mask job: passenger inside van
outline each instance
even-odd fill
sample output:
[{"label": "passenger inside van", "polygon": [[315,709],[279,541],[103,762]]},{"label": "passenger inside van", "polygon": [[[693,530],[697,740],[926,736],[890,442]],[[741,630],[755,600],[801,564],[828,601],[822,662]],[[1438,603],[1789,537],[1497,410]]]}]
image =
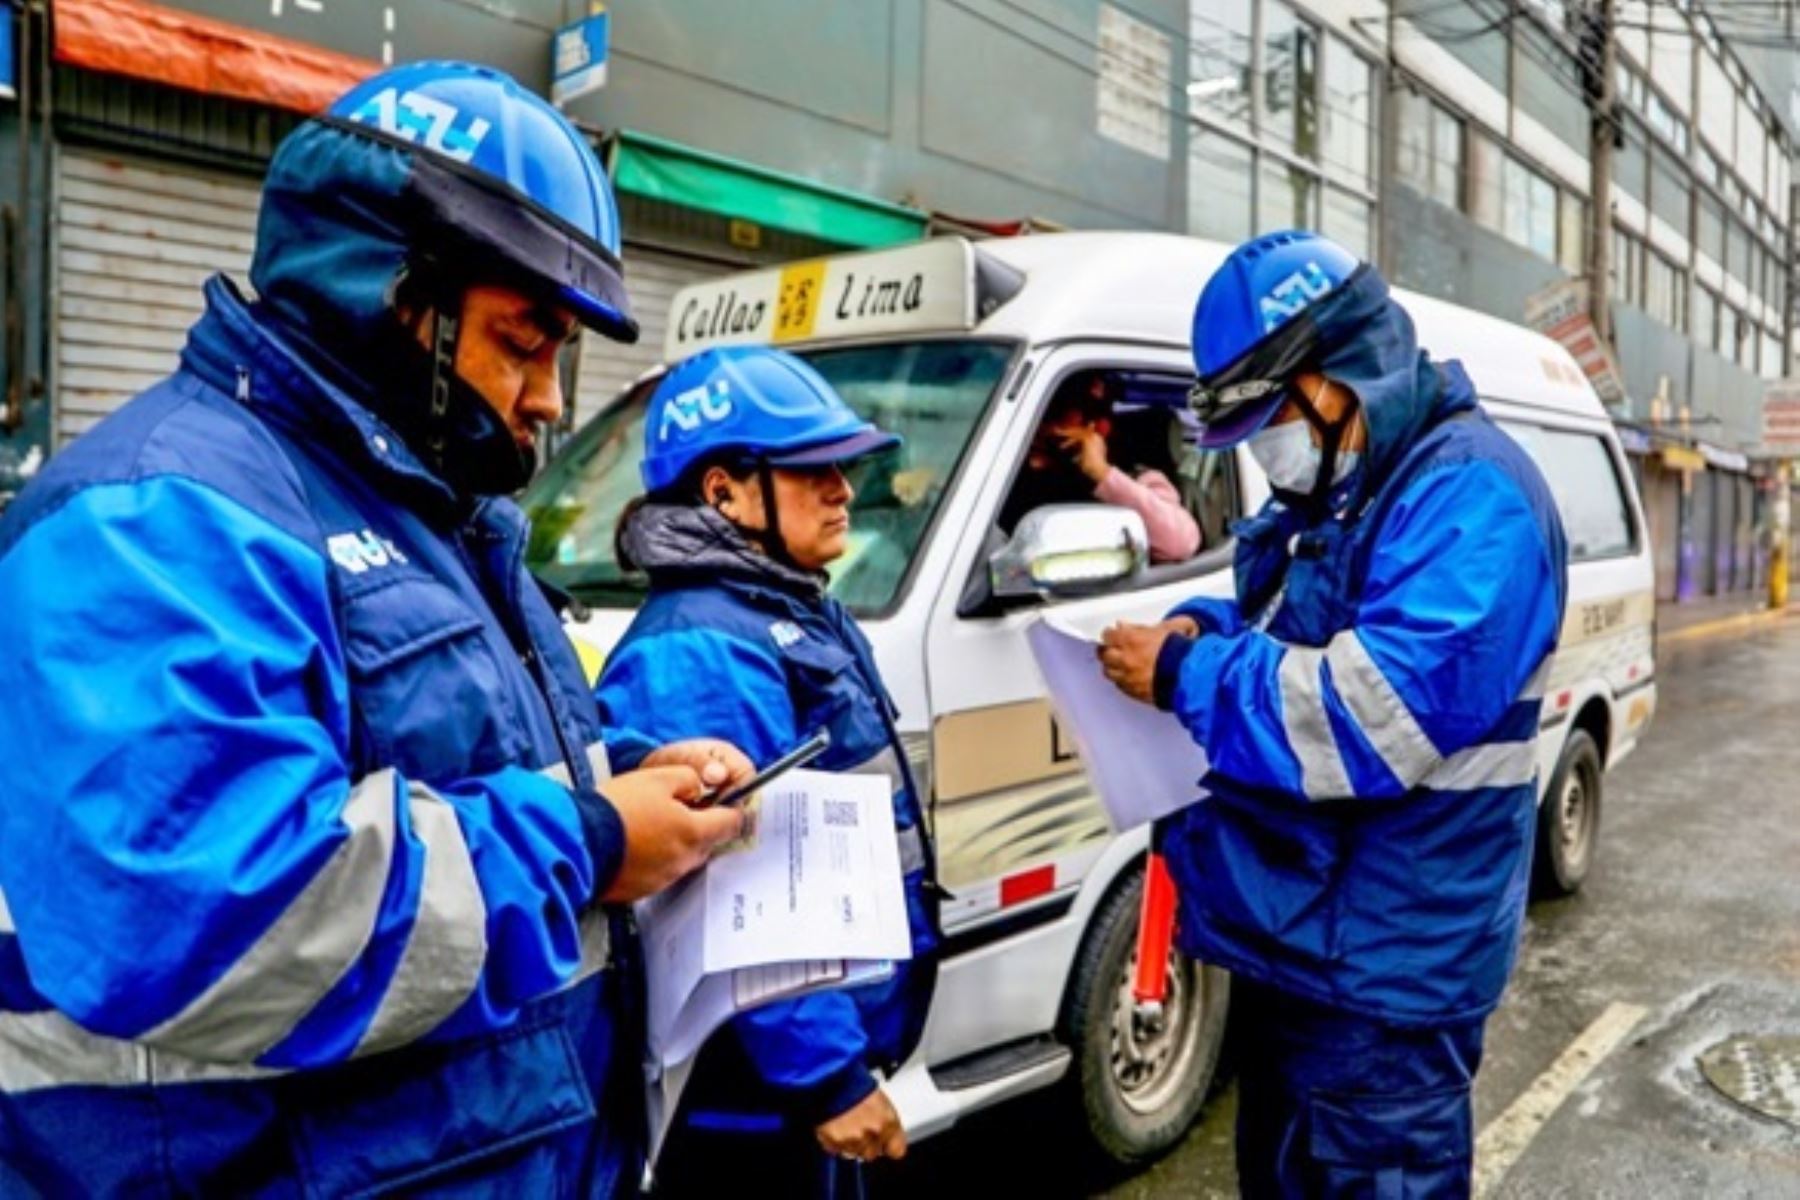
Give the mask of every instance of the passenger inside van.
[{"label": "passenger inside van", "polygon": [[1088,371],[1075,374],[1065,381],[1049,404],[998,520],[1007,536],[1028,511],[1047,504],[1096,502],[1126,507],[1141,515],[1148,533],[1152,562],[1182,562],[1198,554],[1203,541],[1200,525],[1170,478],[1177,471],[1172,442],[1179,442],[1179,428],[1171,411],[1157,407],[1129,409],[1116,404],[1120,381],[1112,372]]}]

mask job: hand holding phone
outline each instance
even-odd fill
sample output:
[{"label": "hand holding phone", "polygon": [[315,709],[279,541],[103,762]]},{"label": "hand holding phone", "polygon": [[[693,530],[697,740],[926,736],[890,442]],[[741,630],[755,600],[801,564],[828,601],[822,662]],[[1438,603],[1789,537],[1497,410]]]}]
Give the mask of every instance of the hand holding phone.
[{"label": "hand holding phone", "polygon": [[740,804],[781,774],[811,762],[828,749],[831,743],[829,731],[821,729],[804,742],[768,765],[745,783],[711,800],[710,805],[730,806]]}]

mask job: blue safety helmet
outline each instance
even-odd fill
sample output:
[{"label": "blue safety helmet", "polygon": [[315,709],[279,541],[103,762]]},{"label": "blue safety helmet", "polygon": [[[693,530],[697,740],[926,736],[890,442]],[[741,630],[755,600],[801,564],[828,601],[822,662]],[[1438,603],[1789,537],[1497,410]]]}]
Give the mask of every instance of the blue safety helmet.
[{"label": "blue safety helmet", "polygon": [[1317,353],[1319,306],[1342,294],[1347,283],[1367,266],[1349,251],[1315,232],[1292,230],[1260,236],[1240,245],[1209,278],[1197,302],[1192,323],[1192,347],[1198,378],[1190,404],[1205,426],[1199,444],[1212,449],[1233,445],[1258,432],[1281,406],[1289,380]]},{"label": "blue safety helmet", "polygon": [[416,62],[381,72],[351,90],[331,106],[321,121],[405,149],[411,162],[401,218],[416,239],[441,237],[446,251],[467,250],[488,261],[481,265],[517,272],[568,306],[583,324],[622,341],[637,338],[621,271],[619,217],[609,181],[588,142],[559,111],[499,70],[460,62]]},{"label": "blue safety helmet", "polygon": [[660,381],[650,400],[645,429],[645,453],[640,472],[648,492],[661,492],[683,482],[699,464],[733,456],[767,467],[799,467],[841,464],[901,444],[900,436],[883,431],[857,415],[815,368],[789,353],[762,346],[735,346],[704,350],[673,366]]}]

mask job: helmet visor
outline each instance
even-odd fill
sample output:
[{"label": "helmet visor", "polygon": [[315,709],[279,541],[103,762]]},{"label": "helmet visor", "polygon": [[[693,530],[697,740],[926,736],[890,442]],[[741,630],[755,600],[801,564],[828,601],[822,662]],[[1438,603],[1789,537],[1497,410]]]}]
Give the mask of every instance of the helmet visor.
[{"label": "helmet visor", "polygon": [[520,193],[479,172],[430,154],[414,153],[408,188],[426,223],[446,239],[444,247],[422,247],[453,263],[456,251],[466,249],[480,262],[526,277],[569,306],[582,324],[616,341],[635,342],[639,336],[618,259],[594,239]]},{"label": "helmet visor", "polygon": [[854,434],[825,443],[786,452],[767,455],[766,461],[773,467],[803,468],[842,464],[899,446],[902,441],[901,436],[872,427],[868,427]]}]

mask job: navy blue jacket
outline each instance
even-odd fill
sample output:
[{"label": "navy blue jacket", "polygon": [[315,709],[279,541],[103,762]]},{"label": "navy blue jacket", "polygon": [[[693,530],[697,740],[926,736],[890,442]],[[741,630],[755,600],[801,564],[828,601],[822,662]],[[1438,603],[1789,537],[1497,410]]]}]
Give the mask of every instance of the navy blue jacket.
[{"label": "navy blue jacket", "polygon": [[1551,494],[1529,456],[1483,414],[1461,365],[1432,363],[1417,347],[1411,321],[1371,273],[1320,340],[1331,347],[1320,370],[1360,396],[1371,435],[1364,462],[1334,498],[1333,512],[1312,520],[1277,500],[1237,527],[1237,601],[1198,600],[1174,610],[1199,621],[1202,637],[1164,646],[1156,689],[1210,756],[1203,799],[1167,822],[1160,835],[1181,897],[1179,928],[1187,952],[1310,1000],[1396,1023],[1425,1025],[1479,1018],[1497,1004],[1516,952],[1528,882],[1540,703],[1566,597],[1566,545]]},{"label": "navy blue jacket", "polygon": [[628,551],[651,574],[652,592],[608,662],[596,688],[608,746],[621,766],[630,766],[658,744],[690,737],[718,737],[739,745],[760,768],[822,728],[831,733],[831,747],[814,765],[822,770],[882,774],[891,782],[915,957],[886,982],[849,990],[818,993],[743,1013],[728,1028],[757,1087],[735,1088],[697,1077],[692,1085],[696,1097],[724,1095],[812,1126],[853,1106],[876,1087],[870,1067],[893,1067],[909,1052],[923,1023],[930,982],[928,955],[937,943],[924,892],[929,867],[918,798],[893,721],[896,714],[864,637],[843,606],[823,593],[820,580],[756,554],[722,517],[705,507],[648,506],[629,525]]},{"label": "navy blue jacket", "polygon": [[587,759],[601,732],[573,650],[524,567],[525,521],[508,500],[469,502],[452,495],[368,409],[323,379],[224,280],[214,280],[175,375],[137,398],[57,457],[0,521],[0,528],[0,1076],[0,1194],[337,1194],[387,1186],[508,1188],[520,1195],[633,1192],[641,1170],[640,1064],[630,1027],[631,972],[606,969],[610,922],[593,901],[618,868],[623,833]]}]

